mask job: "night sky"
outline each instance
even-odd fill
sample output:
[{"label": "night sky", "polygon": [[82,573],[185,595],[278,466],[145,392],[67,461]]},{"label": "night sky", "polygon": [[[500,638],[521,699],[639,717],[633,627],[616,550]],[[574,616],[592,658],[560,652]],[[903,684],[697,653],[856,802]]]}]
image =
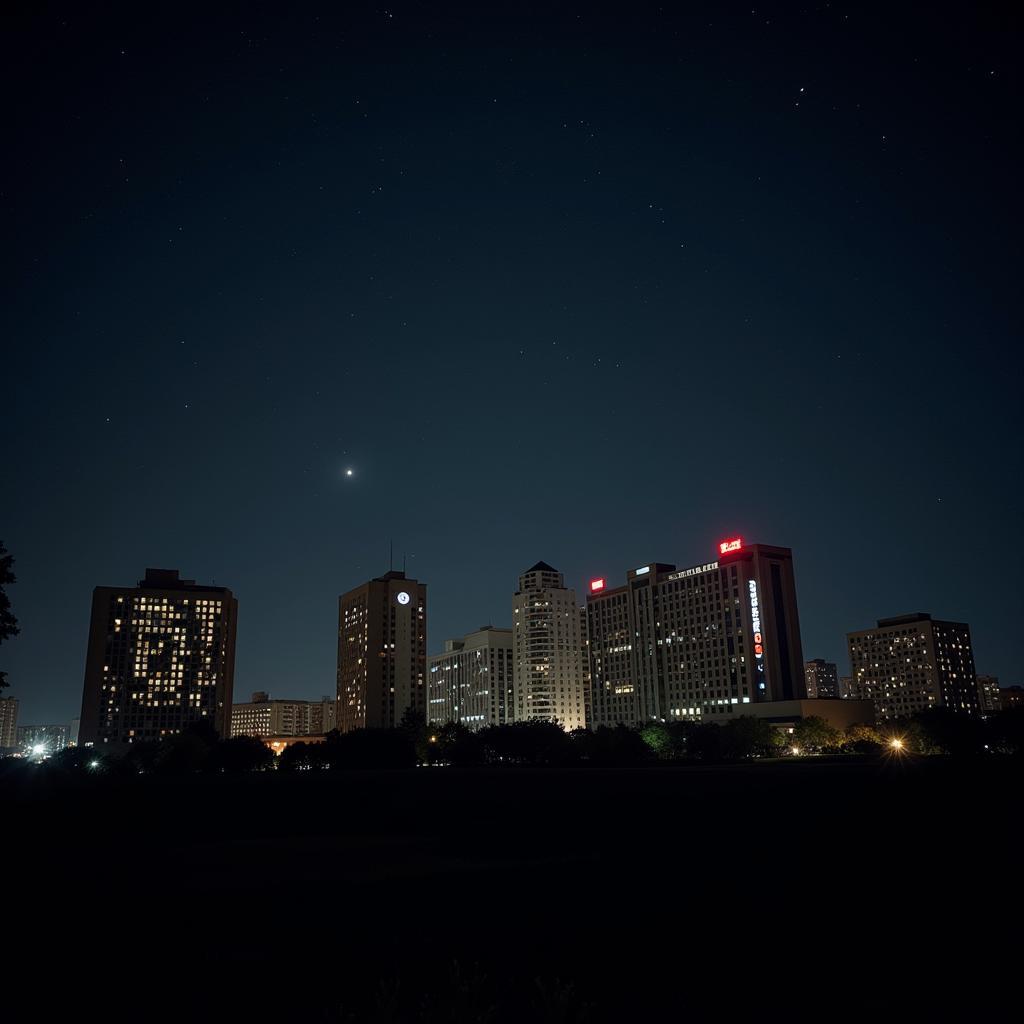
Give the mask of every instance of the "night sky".
[{"label": "night sky", "polygon": [[576,585],[658,559],[686,567],[711,560],[723,536],[793,547],[805,657],[827,657],[847,672],[845,633],[915,609],[971,623],[979,671],[1019,684],[1021,589],[1020,114],[1020,27],[971,4],[960,9],[716,4],[677,14],[673,6],[428,5],[188,14],[174,9],[95,14],[70,4],[7,23],[3,47],[5,106],[2,176],[4,433],[0,535],[17,562],[10,595],[23,632],[0,650],[24,724],[67,721],[79,712],[92,587],[135,584],[149,565],[232,588],[240,603],[235,692],[312,698],[335,691],[337,595],[388,568],[388,546],[428,588],[428,648],[489,622],[509,626],[517,573],[543,558]]}]

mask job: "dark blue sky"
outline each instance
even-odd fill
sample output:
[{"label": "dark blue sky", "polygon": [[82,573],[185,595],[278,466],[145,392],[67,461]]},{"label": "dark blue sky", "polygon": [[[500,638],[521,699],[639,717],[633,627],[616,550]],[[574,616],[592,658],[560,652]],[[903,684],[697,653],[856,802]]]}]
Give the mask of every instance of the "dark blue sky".
[{"label": "dark blue sky", "polygon": [[429,590],[429,649],[488,620],[507,625],[518,572],[544,558],[576,584],[656,559],[686,566],[711,560],[716,540],[729,534],[794,548],[805,656],[846,662],[844,632],[914,609],[971,623],[979,669],[1019,683],[1021,463],[1019,27],[977,6],[959,10],[716,4],[679,13],[631,3],[616,10],[520,3],[434,10],[426,3],[336,12],[103,14],[52,8],[11,26],[4,43],[7,156],[2,164],[5,420],[0,535],[15,558],[19,582],[9,590],[23,633],[0,650],[26,725],[78,714],[92,586],[131,584],[151,565],[231,587],[240,600],[236,698],[257,689],[310,698],[335,688],[337,594],[386,569],[389,538]]}]

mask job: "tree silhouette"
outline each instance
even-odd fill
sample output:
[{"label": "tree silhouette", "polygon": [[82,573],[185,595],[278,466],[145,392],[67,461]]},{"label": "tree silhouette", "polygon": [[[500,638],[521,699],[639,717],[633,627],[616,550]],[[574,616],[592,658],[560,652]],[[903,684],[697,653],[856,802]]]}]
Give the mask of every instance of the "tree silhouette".
[{"label": "tree silhouette", "polygon": [[[7,551],[2,541],[0,541],[0,645],[5,640],[18,635],[20,631],[17,620],[12,611],[10,600],[5,591],[6,585],[16,583],[16,577],[12,570],[14,562],[13,558]],[[0,691],[9,686],[6,673],[0,670]]]},{"label": "tree silhouette", "polygon": [[839,732],[819,716],[808,716],[795,724],[792,739],[795,746],[802,750],[817,751],[837,747],[840,743]]}]

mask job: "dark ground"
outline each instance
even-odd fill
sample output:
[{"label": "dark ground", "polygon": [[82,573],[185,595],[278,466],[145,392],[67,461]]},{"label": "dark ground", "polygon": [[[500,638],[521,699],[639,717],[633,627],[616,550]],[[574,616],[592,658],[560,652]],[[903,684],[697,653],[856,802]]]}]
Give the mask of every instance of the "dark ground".
[{"label": "dark ground", "polygon": [[40,782],[1,787],[8,928],[1,965],[30,1005],[88,1011],[88,1019],[242,1018],[290,1020],[615,1021],[638,1019],[918,1019],[935,1016],[986,1019],[1019,1014],[1020,908],[1019,769],[1010,763],[849,759],[722,767],[387,772]]}]

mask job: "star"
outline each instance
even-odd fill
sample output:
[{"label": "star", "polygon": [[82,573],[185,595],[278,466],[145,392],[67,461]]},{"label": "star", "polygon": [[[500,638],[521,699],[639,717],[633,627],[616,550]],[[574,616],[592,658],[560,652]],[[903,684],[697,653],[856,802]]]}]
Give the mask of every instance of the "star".
[{"label": "star", "polygon": [[354,470],[351,468],[347,468],[345,471],[345,475],[346,477],[350,477],[354,476]]}]

